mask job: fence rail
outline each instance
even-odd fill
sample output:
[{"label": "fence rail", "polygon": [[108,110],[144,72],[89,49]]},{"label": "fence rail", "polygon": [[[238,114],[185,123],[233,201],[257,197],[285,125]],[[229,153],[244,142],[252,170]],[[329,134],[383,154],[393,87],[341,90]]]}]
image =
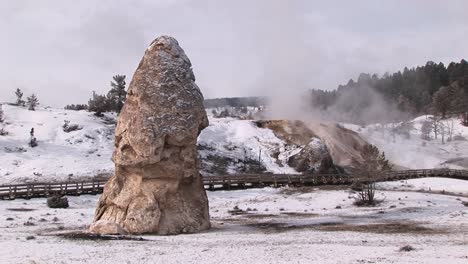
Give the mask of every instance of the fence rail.
[{"label": "fence rail", "polygon": [[[239,175],[208,175],[203,177],[203,182],[206,189],[211,190],[224,189],[224,190],[270,186],[277,187],[288,185],[297,186],[332,185],[346,185],[363,180],[356,176],[339,174],[308,175],[306,174],[241,174]],[[86,181],[46,183],[31,183],[8,185],[0,185],[0,200],[12,200],[18,198],[31,199],[29,198],[48,197],[57,194],[73,196],[88,194],[97,194],[102,193],[107,179],[97,179]],[[428,177],[441,177],[468,180],[468,170],[436,169],[424,169],[420,170],[393,171],[385,173],[379,179],[379,181],[385,181],[409,179]]]}]

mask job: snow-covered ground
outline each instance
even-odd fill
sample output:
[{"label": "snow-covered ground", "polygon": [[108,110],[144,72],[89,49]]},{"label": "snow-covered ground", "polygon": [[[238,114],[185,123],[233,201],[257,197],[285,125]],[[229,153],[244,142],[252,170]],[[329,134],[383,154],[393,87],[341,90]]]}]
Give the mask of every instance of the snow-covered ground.
[{"label": "snow-covered ground", "polygon": [[436,177],[434,178],[426,178],[406,180],[390,182],[377,183],[377,188],[384,190],[402,190],[413,191],[434,192],[438,192],[451,194],[462,195],[468,196],[468,181],[464,180],[441,178]]},{"label": "snow-covered ground", "polygon": [[[3,104],[5,119],[3,126],[8,135],[0,136],[0,184],[4,184],[16,182],[58,180],[78,179],[111,173],[113,169],[113,165],[110,159],[113,147],[114,124],[105,124],[103,118],[98,118],[86,111],[72,111],[56,109],[49,109],[39,108],[35,111],[28,111],[27,109]],[[71,124],[78,124],[82,129],[65,133],[62,127],[65,120],[69,120]],[[38,145],[35,149],[28,146],[31,128],[34,128],[34,134],[37,139]],[[111,120],[116,118],[109,116]]]},{"label": "snow-covered ground", "polygon": [[[6,118],[4,124],[0,124],[9,135],[0,136],[0,184],[20,183],[30,181],[59,181],[80,179],[112,173],[114,167],[110,158],[113,150],[113,137],[114,126],[86,111],[72,111],[68,110],[39,108],[35,111],[29,111],[25,108],[3,104],[3,108]],[[277,173],[297,173],[294,169],[288,166],[287,159],[301,150],[298,146],[289,146],[269,129],[256,127],[251,120],[237,120],[230,118],[216,118],[210,117],[210,126],[203,130],[199,138],[199,145],[205,146],[199,150],[201,158],[219,158],[231,161],[226,167],[226,173],[234,173],[242,168],[244,163],[250,162],[254,167],[260,158],[264,170]],[[83,129],[66,133],[62,127],[66,119],[72,124],[78,125]],[[39,145],[34,148],[28,146],[31,128],[34,128],[36,137]],[[115,116],[106,114],[108,121],[115,121]],[[274,157],[275,152],[280,154]]]},{"label": "snow-covered ground", "polygon": [[[393,190],[378,192],[378,196],[385,201],[377,207],[363,208],[353,206],[353,193],[346,189],[290,188],[276,189],[267,188],[235,191],[208,192],[213,228],[205,233],[171,236],[142,236],[146,241],[116,241],[73,239],[56,236],[59,234],[85,230],[91,222],[98,196],[70,197],[70,209],[48,209],[43,199],[0,201],[0,263],[218,263],[466,263],[468,259],[468,208],[462,204],[468,197]],[[457,180],[446,179],[446,187],[437,179],[424,179],[424,186],[431,188],[447,188],[458,184]],[[414,251],[401,252],[400,248],[407,245],[412,246]],[[410,180],[407,184],[419,185],[418,180]]]},{"label": "snow-covered ground", "polygon": [[[347,128],[356,131],[369,142],[379,147],[393,163],[406,168],[413,169],[447,168],[460,169],[464,169],[468,168],[468,128],[461,125],[459,119],[453,118],[441,121],[441,125],[444,125],[446,132],[453,124],[453,137],[458,140],[442,143],[440,132],[436,140],[433,132],[430,133],[431,141],[421,139],[421,127],[423,122],[429,120],[430,116],[421,116],[409,122],[413,127],[410,131],[410,138],[405,138],[407,136],[396,134],[394,138],[391,131],[394,126],[393,124],[387,124],[384,128],[379,124],[371,125],[363,127],[349,124],[342,124]],[[445,142],[449,136],[445,135]],[[460,162],[446,162],[451,160]]]}]

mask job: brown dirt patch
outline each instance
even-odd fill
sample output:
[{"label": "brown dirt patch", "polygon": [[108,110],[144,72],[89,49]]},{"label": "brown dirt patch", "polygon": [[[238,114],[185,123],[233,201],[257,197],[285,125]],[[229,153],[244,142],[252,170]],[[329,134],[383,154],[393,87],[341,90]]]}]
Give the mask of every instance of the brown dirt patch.
[{"label": "brown dirt patch", "polygon": [[329,222],[317,224],[301,225],[294,225],[278,222],[267,222],[263,223],[252,223],[246,224],[246,226],[257,229],[265,233],[277,233],[290,231],[307,229],[312,230],[332,232],[357,232],[366,233],[389,234],[437,234],[446,233],[446,230],[428,228],[416,223],[409,222],[403,223],[379,223],[360,225],[347,224],[339,222]]},{"label": "brown dirt patch", "polygon": [[405,222],[407,223],[381,223],[362,225],[349,225],[351,224],[334,225],[320,226],[318,230],[327,231],[341,231],[362,232],[367,233],[390,234],[402,234],[406,233],[417,234],[439,234],[445,232],[442,230],[434,229],[422,226],[417,223]]},{"label": "brown dirt patch", "polygon": [[118,235],[103,235],[84,232],[71,232],[69,233],[65,233],[57,234],[57,236],[62,237],[66,239],[73,240],[122,240],[141,241],[150,241],[141,237],[132,236]]},{"label": "brown dirt patch", "polygon": [[28,212],[36,210],[37,209],[27,208],[8,208],[6,209],[10,211],[21,212]]},{"label": "brown dirt patch", "polygon": [[345,190],[349,190],[349,186],[347,185],[324,185],[322,186],[306,186],[298,187],[282,188],[281,190],[281,194],[289,195],[296,194],[309,193],[317,191],[334,191]]},{"label": "brown dirt patch", "polygon": [[298,218],[305,218],[316,217],[320,216],[319,214],[306,212],[281,212],[280,215],[288,216]]}]

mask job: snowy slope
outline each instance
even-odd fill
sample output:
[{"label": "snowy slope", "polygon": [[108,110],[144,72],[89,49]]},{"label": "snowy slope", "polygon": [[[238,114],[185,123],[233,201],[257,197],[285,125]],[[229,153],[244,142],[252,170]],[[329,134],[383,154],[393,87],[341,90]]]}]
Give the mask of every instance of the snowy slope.
[{"label": "snowy slope", "polygon": [[431,141],[421,139],[421,127],[423,122],[429,119],[430,116],[422,116],[410,121],[410,123],[413,127],[410,132],[410,138],[406,138],[405,136],[396,134],[394,138],[391,132],[392,128],[400,124],[388,124],[384,126],[380,124],[375,124],[363,127],[349,124],[342,124],[347,128],[356,131],[369,142],[380,148],[393,163],[406,168],[415,169],[443,168],[464,169],[468,168],[468,141],[462,139],[468,139],[468,128],[461,125],[459,120],[455,118],[449,119],[442,122],[443,124],[451,126],[453,121],[454,138],[459,139],[442,144],[440,134],[436,140],[431,132]]},{"label": "snowy slope", "polygon": [[[31,181],[58,181],[79,179],[113,173],[113,164],[110,158],[113,150],[113,137],[114,126],[86,111],[75,111],[56,109],[46,109],[40,108],[35,111],[29,111],[24,108],[13,106],[3,105],[6,119],[2,126],[10,133],[5,136],[0,136],[0,184],[7,184]],[[246,166],[256,167],[260,158],[260,170],[278,173],[297,173],[294,169],[288,166],[286,161],[290,156],[300,151],[300,147],[288,145],[283,141],[275,136],[271,130],[257,127],[250,120],[236,120],[229,118],[210,118],[210,126],[203,130],[199,138],[199,152],[204,164],[214,162],[223,164],[227,160],[229,161],[223,173],[234,173],[244,170]],[[67,133],[62,128],[65,120],[69,120],[71,124],[77,124],[83,129]],[[30,138],[29,133],[33,126],[39,146],[32,148],[27,145]],[[107,118],[115,121],[115,116],[108,114]]]},{"label": "snowy slope", "polygon": [[[35,111],[28,111],[27,109],[3,104],[5,115],[4,129],[9,133],[5,136],[0,136],[0,183],[22,182],[32,180],[38,181],[54,179],[58,180],[75,179],[109,173],[113,171],[113,165],[110,159],[113,146],[113,135],[114,125],[106,125],[103,120],[85,111],[73,111],[54,109],[46,109],[40,108]],[[66,133],[62,129],[65,120],[69,120],[71,124],[77,124],[83,129]],[[31,128],[34,128],[38,146],[34,148],[28,146]]]},{"label": "snowy slope", "polygon": [[234,173],[242,169],[245,160],[252,162],[260,161],[267,171],[277,173],[297,173],[294,169],[288,166],[287,159],[301,150],[300,146],[288,145],[282,140],[275,136],[272,130],[258,127],[251,121],[237,120],[229,118],[211,118],[209,127],[202,131],[198,139],[199,151],[202,160],[205,160],[211,156],[223,157],[231,162],[228,166],[227,173]]}]

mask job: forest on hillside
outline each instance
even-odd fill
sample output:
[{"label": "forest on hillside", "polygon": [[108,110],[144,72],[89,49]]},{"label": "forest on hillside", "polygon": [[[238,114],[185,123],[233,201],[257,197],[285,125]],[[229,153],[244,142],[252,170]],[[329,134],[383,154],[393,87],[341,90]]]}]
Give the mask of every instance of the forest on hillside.
[{"label": "forest on hillside", "polygon": [[443,118],[448,114],[456,113],[462,115],[463,123],[468,126],[468,62],[462,59],[459,63],[453,62],[446,66],[442,63],[428,62],[424,65],[409,69],[405,67],[404,70],[391,74],[387,73],[380,77],[376,74],[361,73],[355,82],[352,78],[346,85],[340,85],[335,91],[314,90],[310,90],[310,105],[313,109],[331,113],[344,119],[339,121],[351,121],[357,123],[401,121],[403,119],[425,114],[434,114],[439,115]]},{"label": "forest on hillside", "polygon": [[[382,76],[375,74],[361,73],[356,80],[350,79],[346,85],[339,85],[337,89],[331,91],[327,90],[313,89],[306,91],[303,97],[298,100],[298,104],[314,117],[328,120],[361,124],[404,121],[420,115],[431,114],[444,118],[448,115],[455,115],[460,116],[464,125],[468,127],[468,63],[465,59],[458,62],[450,62],[447,67],[442,63],[427,62],[424,66],[404,69],[393,74],[387,73]],[[88,104],[68,105],[65,109],[78,110],[87,109],[99,115],[103,112],[112,111],[119,112],[125,100],[125,75],[116,75],[111,83],[112,88],[107,95],[99,95],[94,93]],[[246,107],[255,107],[263,110],[262,106],[268,105],[269,98],[267,94],[265,97],[240,97],[207,99],[203,102],[206,108],[218,108],[229,107],[233,109],[246,109]],[[226,112],[223,116],[229,116]]]}]

